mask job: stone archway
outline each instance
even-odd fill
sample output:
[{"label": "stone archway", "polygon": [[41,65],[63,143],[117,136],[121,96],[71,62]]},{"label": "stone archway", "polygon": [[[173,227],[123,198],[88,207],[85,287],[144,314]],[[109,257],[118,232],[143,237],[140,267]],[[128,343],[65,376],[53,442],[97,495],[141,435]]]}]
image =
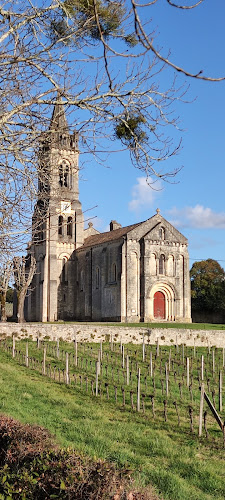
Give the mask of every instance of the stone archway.
[{"label": "stone archway", "polygon": [[159,282],[160,283],[155,283],[149,292],[146,303],[146,316],[145,321],[160,321],[158,320],[167,321],[173,321],[175,318],[175,292],[174,287],[167,283]]}]

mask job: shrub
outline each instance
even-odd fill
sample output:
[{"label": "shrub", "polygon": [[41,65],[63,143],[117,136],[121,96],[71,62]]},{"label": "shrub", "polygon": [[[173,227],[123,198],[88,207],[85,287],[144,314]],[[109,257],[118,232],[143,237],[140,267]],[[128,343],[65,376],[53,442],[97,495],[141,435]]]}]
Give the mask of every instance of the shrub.
[{"label": "shrub", "polygon": [[77,455],[74,451],[60,449],[54,442],[49,432],[42,428],[37,426],[23,425],[11,418],[4,416],[0,416],[0,498],[26,499],[46,500],[46,498],[72,500],[93,500],[112,499],[120,500],[124,499],[141,500],[154,498],[144,493],[130,492],[132,484],[129,475],[130,471],[117,471],[114,466],[101,460],[95,461]]}]

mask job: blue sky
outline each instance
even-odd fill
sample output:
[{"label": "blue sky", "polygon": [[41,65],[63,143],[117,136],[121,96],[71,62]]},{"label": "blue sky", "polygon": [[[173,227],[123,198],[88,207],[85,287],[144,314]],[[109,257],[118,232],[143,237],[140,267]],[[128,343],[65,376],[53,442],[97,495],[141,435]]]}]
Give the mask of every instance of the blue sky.
[{"label": "blue sky", "polygon": [[[196,260],[211,258],[218,260],[225,268],[225,126],[225,82],[215,83],[194,80],[183,76],[179,76],[179,84],[188,83],[190,87],[185,97],[190,103],[179,103],[175,108],[176,113],[180,118],[180,127],[184,130],[178,137],[182,136],[182,149],[173,161],[173,168],[184,167],[171,184],[167,182],[159,182],[156,190],[152,190],[146,183],[143,173],[133,167],[127,152],[109,154],[104,167],[93,160],[85,164],[81,172],[80,189],[80,198],[87,217],[93,218],[94,226],[101,231],[107,230],[110,220],[115,219],[124,226],[152,217],[159,206],[162,215],[176,226],[189,239],[190,266]],[[165,0],[159,0],[152,10],[152,26],[157,29],[157,47],[164,47],[164,55],[171,48],[171,60],[192,72],[203,70],[205,75],[218,77],[225,76],[225,58],[224,54],[225,40],[225,0],[206,0],[198,8],[188,11],[184,11],[170,7]],[[173,75],[173,71],[166,71],[162,76],[162,81],[165,87]]]}]

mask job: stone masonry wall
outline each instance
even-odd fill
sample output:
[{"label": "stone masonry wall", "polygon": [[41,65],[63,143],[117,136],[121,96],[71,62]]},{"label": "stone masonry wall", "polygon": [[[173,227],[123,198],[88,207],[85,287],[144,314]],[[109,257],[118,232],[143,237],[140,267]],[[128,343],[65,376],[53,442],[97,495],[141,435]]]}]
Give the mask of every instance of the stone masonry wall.
[{"label": "stone masonry wall", "polygon": [[190,346],[195,344],[197,346],[206,346],[225,347],[225,330],[201,330],[170,328],[154,328],[150,330],[144,327],[126,327],[105,325],[73,324],[61,324],[27,323],[23,324],[3,323],[0,326],[0,339],[14,334],[18,339],[27,338],[37,339],[38,334],[41,339],[48,339],[53,340],[62,339],[68,341],[72,341],[76,337],[78,341],[94,342],[109,341],[112,337],[114,342],[132,343],[137,344],[143,342],[143,332],[145,334],[146,343],[156,344],[158,339],[160,345],[165,345],[184,344]]}]

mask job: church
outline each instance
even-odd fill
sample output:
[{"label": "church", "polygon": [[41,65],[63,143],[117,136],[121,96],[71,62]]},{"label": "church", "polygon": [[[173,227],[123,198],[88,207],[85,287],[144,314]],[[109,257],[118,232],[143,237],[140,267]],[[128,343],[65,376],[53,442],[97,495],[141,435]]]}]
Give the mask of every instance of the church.
[{"label": "church", "polygon": [[101,233],[94,228],[91,222],[84,229],[84,221],[78,186],[79,166],[78,134],[69,130],[63,103],[55,104],[49,129],[42,135],[39,152],[38,198],[35,208],[32,223],[32,240],[28,251],[36,258],[36,271],[26,301],[26,320],[31,321],[49,322],[64,320],[111,322],[191,322],[191,304],[188,247],[187,239],[167,221],[161,216],[159,208],[148,220],[124,227],[113,219],[110,223],[110,231]]}]

